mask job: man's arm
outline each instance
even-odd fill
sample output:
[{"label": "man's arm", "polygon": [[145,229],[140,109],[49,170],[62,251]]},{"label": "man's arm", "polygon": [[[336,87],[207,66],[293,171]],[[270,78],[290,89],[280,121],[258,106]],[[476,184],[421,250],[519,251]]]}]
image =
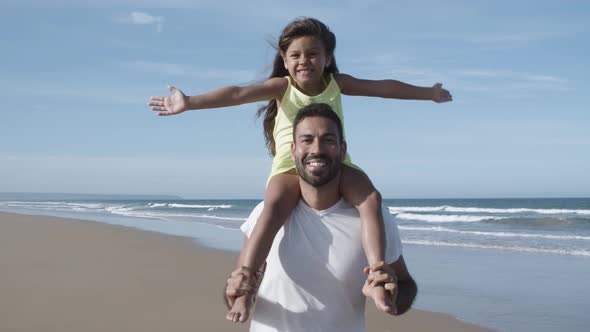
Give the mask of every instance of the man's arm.
[{"label": "man's arm", "polygon": [[[223,299],[225,304],[228,309],[231,309],[236,298],[247,293],[253,293],[255,297],[262,280],[266,267],[266,261],[256,273],[243,266],[243,257],[240,253],[235,270],[230,275],[226,282],[223,294]],[[245,237],[244,242],[244,247],[248,238],[249,237]]]},{"label": "man's arm", "polygon": [[400,315],[408,311],[411,307],[417,294],[417,286],[407,269],[403,256],[400,256],[398,260],[391,264],[387,264],[380,262],[370,267],[366,267],[364,272],[367,274],[367,281],[363,287],[363,293],[367,288],[382,284],[389,293],[390,298],[395,307],[391,314],[396,315]]},{"label": "man's arm", "polygon": [[389,267],[394,271],[397,278],[397,290],[398,288],[397,297],[395,302],[396,308],[396,314],[400,315],[408,311],[411,307],[414,301],[418,291],[417,285],[409,273],[403,257],[404,256],[400,256],[396,262],[389,264]]}]

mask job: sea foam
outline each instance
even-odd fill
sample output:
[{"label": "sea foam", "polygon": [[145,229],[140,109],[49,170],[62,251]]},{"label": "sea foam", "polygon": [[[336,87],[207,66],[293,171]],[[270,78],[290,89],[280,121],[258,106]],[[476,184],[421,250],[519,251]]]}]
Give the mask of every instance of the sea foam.
[{"label": "sea foam", "polygon": [[503,209],[497,208],[462,207],[457,207],[445,205],[444,206],[422,207],[414,207],[410,206],[406,207],[400,207],[392,206],[388,207],[390,213],[411,212],[444,212],[467,213],[493,213],[508,214],[525,213],[548,214],[567,214],[590,215],[590,210],[586,209],[545,209],[523,208],[507,208]]},{"label": "sea foam", "polygon": [[398,213],[393,215],[398,219],[420,221],[434,223],[440,223],[463,222],[478,222],[488,220],[496,220],[507,219],[507,217],[491,216],[485,216],[463,215],[445,215],[425,214],[403,213]]}]

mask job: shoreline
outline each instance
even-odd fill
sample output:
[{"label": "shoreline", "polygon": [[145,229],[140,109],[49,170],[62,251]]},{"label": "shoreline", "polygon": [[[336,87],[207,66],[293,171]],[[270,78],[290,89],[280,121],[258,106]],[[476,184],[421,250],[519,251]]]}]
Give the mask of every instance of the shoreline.
[{"label": "shoreline", "polygon": [[[203,247],[192,238],[164,234],[94,221],[0,212],[0,242],[3,248],[0,252],[0,264],[3,270],[3,277],[0,281],[0,291],[3,295],[0,305],[0,329],[10,331],[42,330],[47,331],[160,331],[164,330],[247,331],[248,325],[235,325],[224,320],[225,310],[221,298],[223,284],[235,261],[237,253]],[[413,309],[401,317],[391,318],[376,311],[371,303],[367,303],[367,331],[426,331],[430,330],[451,331],[492,331],[486,328],[458,320],[450,315]]]}]

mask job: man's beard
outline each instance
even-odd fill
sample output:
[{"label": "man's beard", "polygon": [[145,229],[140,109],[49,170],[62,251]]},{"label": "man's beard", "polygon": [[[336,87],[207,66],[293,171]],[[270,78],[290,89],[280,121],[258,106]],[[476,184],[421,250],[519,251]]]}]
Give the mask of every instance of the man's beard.
[{"label": "man's beard", "polygon": [[[295,165],[299,176],[307,183],[315,187],[318,187],[326,184],[336,178],[339,174],[341,168],[341,164],[340,159],[333,160],[323,154],[316,155],[308,155],[302,160],[300,159],[296,159]],[[327,169],[322,170],[319,174],[314,174],[307,171],[305,165],[311,160],[315,160],[327,163]]]}]

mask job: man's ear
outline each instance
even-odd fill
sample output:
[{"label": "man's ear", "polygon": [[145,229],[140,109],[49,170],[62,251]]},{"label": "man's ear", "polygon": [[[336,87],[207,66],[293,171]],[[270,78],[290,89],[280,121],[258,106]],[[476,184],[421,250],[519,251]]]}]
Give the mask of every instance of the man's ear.
[{"label": "man's ear", "polygon": [[295,146],[293,142],[291,144],[291,154],[290,156],[291,160],[295,162],[295,155],[294,157]]},{"label": "man's ear", "polygon": [[347,150],[347,146],[346,141],[343,141],[341,144],[341,161],[344,161],[346,157]]}]

